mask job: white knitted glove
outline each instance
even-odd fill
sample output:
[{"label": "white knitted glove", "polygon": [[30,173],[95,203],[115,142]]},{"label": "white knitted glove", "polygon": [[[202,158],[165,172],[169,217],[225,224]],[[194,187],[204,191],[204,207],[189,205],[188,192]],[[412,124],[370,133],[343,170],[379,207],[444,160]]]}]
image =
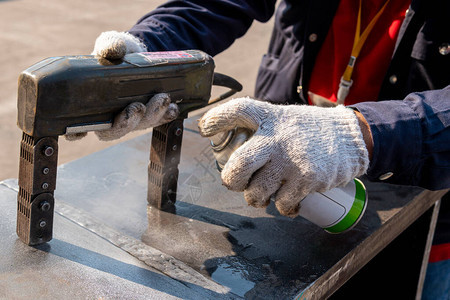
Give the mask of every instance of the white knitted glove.
[{"label": "white knitted glove", "polygon": [[100,34],[100,35],[96,40],[94,48],[92,55],[99,56],[108,59],[119,59],[123,58],[126,54],[139,52],[143,52],[147,51],[147,48],[143,42],[139,39],[131,34],[127,32],[108,31]]},{"label": "white knitted glove", "polygon": [[176,119],[179,113],[178,106],[171,102],[169,95],[164,93],[157,94],[151,98],[149,102],[145,105],[139,102],[135,102],[130,104],[119,114],[114,118],[113,126],[109,129],[95,132],[99,139],[99,140],[108,141],[120,138],[132,131],[141,130],[161,125]]},{"label": "white knitted glove", "polygon": [[246,98],[232,100],[209,111],[199,121],[200,135],[211,136],[238,127],[243,127],[255,131],[254,135],[231,155],[221,174],[224,185],[233,191],[244,191],[245,198],[249,205],[260,207],[268,206],[271,196],[275,196],[275,204],[281,214],[293,217],[298,214],[300,202],[304,197],[313,192],[323,192],[335,187],[344,185],[356,177],[365,173],[369,164],[368,152],[356,117],[353,111],[342,106],[327,108],[299,105],[275,105]]},{"label": "white knitted glove", "polygon": [[[95,133],[100,140],[107,141],[118,139],[132,131],[140,130],[161,125],[171,121],[177,118],[179,113],[178,107],[175,103],[171,103],[169,95],[164,93],[160,93],[151,98],[146,105],[139,102],[135,102],[130,104],[121,112],[114,119],[112,127],[106,130],[99,131],[95,131]],[[65,139],[72,141],[83,138],[88,133],[78,133],[76,134],[66,134]]]},{"label": "white knitted glove", "polygon": [[[170,97],[166,94],[157,94],[149,100],[146,105],[136,102],[129,105],[120,113],[115,117],[112,128],[102,131],[96,131],[98,138],[104,141],[108,141],[120,138],[132,131],[144,129],[158,126],[173,120],[178,116],[179,112],[178,106],[174,103],[170,103]],[[107,59],[122,59],[126,54],[147,51],[147,48],[141,40],[127,32],[108,31],[101,34],[96,40],[93,52],[91,54]],[[86,136],[87,133],[77,133],[75,134],[66,134],[65,138],[71,141],[78,140]]]}]

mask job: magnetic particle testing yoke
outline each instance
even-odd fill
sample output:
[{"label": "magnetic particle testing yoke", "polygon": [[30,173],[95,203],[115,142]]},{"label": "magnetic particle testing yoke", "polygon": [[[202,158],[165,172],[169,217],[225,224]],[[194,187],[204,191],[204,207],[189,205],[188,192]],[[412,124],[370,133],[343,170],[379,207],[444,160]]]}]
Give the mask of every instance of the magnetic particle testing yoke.
[{"label": "magnetic particle testing yoke", "polygon": [[[43,60],[20,73],[18,89],[18,125],[23,132],[20,148],[19,179],[19,187],[17,213],[17,234],[24,243],[31,245],[44,243],[52,239],[54,204],[54,191],[56,187],[58,146],[58,137],[65,134],[85,132],[110,128],[115,115],[132,102],[146,103],[155,94],[164,92],[169,94],[172,101],[179,105],[180,115],[176,120],[154,128],[152,138],[148,171],[148,204],[161,209],[168,210],[175,205],[183,129],[183,121],[190,111],[196,110],[223,99],[242,89],[240,84],[228,76],[214,72],[214,61],[209,55],[197,50],[152,52],[128,54],[122,60],[112,61],[88,55],[51,57]],[[212,84],[229,88],[227,92],[210,101]]]}]

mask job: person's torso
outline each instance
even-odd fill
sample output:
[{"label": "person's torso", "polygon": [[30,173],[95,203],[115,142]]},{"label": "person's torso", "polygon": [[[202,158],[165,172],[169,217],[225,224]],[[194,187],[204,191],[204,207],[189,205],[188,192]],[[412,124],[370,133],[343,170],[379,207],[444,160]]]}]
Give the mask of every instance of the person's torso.
[{"label": "person's torso", "polygon": [[[281,1],[275,17],[275,25],[268,53],[263,57],[256,84],[255,96],[260,99],[278,103],[307,103],[306,93],[309,87],[311,75],[318,55],[323,46],[334,16],[339,6],[339,1],[327,1],[315,0],[298,2],[289,0]],[[449,50],[450,28],[446,23],[450,18],[450,5],[449,1],[430,3],[417,0],[413,0],[408,13],[400,29],[399,37],[393,57],[386,70],[379,91],[378,100],[389,99],[402,99],[410,92],[441,88],[449,84],[449,73],[443,70],[449,66],[450,60]]]}]

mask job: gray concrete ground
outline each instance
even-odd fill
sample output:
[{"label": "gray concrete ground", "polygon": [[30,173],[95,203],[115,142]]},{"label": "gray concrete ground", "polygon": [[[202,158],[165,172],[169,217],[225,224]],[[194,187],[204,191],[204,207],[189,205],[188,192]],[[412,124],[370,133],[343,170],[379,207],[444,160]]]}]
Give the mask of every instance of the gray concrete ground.
[{"label": "gray concrete ground", "polygon": [[[89,54],[99,33],[109,30],[127,30],[142,15],[164,2],[160,0],[135,0],[131,1],[111,0],[90,1],[46,0],[39,1],[27,0],[0,0],[0,53],[4,53],[0,60],[0,136],[2,148],[0,152],[0,180],[18,177],[18,161],[21,132],[16,125],[17,78],[20,72],[35,63],[47,57],[54,56],[80,54]],[[247,35],[238,41],[229,49],[215,58],[217,71],[233,76],[244,85],[244,90],[238,95],[252,95],[257,69],[262,55],[266,50],[271,28],[270,22],[265,24],[254,23]],[[70,142],[60,139],[59,164],[70,161],[141,134],[140,131],[115,142],[99,142],[92,133],[82,141]]]}]

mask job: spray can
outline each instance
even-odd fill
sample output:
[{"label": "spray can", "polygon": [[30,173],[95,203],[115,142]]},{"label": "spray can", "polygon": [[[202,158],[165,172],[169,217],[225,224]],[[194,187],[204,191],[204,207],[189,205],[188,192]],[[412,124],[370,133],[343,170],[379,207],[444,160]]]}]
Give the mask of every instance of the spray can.
[{"label": "spray can", "polygon": [[[341,233],[349,230],[357,224],[363,215],[367,206],[367,193],[364,184],[356,178],[344,187],[335,188],[323,193],[313,193],[305,197],[300,203],[299,215],[322,228],[329,233]],[[248,140],[254,133],[246,128],[235,128],[227,132],[221,133],[210,138],[213,152],[218,170],[221,171],[231,155],[234,151]]]}]

